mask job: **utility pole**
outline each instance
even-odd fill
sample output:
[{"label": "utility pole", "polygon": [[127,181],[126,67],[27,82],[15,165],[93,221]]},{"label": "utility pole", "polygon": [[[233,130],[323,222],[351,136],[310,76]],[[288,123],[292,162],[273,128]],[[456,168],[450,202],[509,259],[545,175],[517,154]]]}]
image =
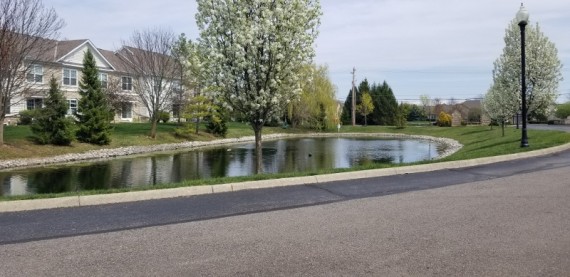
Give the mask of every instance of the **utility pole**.
[{"label": "utility pole", "polygon": [[352,75],[353,75],[352,84],[352,126],[355,126],[356,120],[355,122],[356,110],[356,98],[355,93],[356,95],[355,86],[355,74],[356,70],[354,66],[353,68]]}]

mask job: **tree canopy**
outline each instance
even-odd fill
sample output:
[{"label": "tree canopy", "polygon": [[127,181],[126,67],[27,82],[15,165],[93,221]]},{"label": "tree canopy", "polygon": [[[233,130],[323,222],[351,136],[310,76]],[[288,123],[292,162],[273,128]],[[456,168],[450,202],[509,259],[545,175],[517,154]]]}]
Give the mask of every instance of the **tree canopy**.
[{"label": "tree canopy", "polygon": [[221,100],[224,106],[240,113],[251,125],[255,133],[257,166],[258,172],[261,172],[261,130],[267,121],[281,115],[287,101],[297,99],[301,91],[299,74],[303,65],[310,64],[314,55],[313,44],[318,34],[321,12],[319,0],[268,1],[264,0],[240,1],[223,1],[197,0],[198,8],[196,19],[200,35],[199,41],[207,56],[207,64],[211,86],[217,88],[211,92],[217,95],[213,98]]},{"label": "tree canopy", "polygon": [[[548,114],[552,112],[558,95],[558,89],[559,83],[562,79],[561,71],[562,65],[558,57],[556,46],[546,36],[541,30],[538,23],[534,25],[528,23],[525,33],[526,63],[527,105],[529,114],[533,112]],[[509,25],[505,33],[505,46],[501,55],[494,63],[493,78],[493,84],[489,92],[496,95],[488,95],[485,109],[491,116],[510,117],[516,113],[521,105],[521,31],[515,19]],[[502,105],[495,105],[488,101],[500,101]],[[501,111],[491,110],[495,107]]]}]

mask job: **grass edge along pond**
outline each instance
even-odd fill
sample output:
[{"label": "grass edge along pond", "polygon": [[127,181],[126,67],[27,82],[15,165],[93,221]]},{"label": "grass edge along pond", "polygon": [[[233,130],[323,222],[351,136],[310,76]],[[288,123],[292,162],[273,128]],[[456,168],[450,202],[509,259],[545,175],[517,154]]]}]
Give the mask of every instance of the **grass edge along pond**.
[{"label": "grass edge along pond", "polygon": [[[506,128],[504,138],[499,127],[477,126],[470,126],[447,128],[428,126],[413,126],[402,129],[380,126],[343,126],[340,133],[397,133],[409,135],[415,135],[450,138],[462,143],[464,147],[452,155],[442,159],[403,164],[374,164],[344,169],[329,169],[310,172],[304,172],[269,174],[262,174],[250,176],[214,178],[184,181],[179,183],[105,190],[80,191],[57,194],[45,194],[10,196],[1,196],[0,201],[51,198],[70,196],[102,194],[196,186],[232,183],[307,176],[403,166],[480,158],[525,152],[547,148],[565,144],[570,142],[570,133],[559,131],[528,130],[530,148],[520,148],[520,130],[513,127]],[[147,124],[131,124],[117,124],[112,138],[117,140],[106,148],[140,145],[151,145],[186,141],[174,135],[175,124],[164,124],[159,130],[158,139],[152,140],[145,135]],[[75,143],[70,147],[61,147],[33,145],[29,140],[29,132],[22,126],[7,128],[7,145],[1,148],[18,148],[20,144],[29,151],[38,151],[39,156],[49,156],[53,152],[59,154],[84,152],[89,150],[105,148]],[[227,137],[232,138],[254,135],[248,125],[239,123],[231,123]],[[304,134],[313,131],[303,129],[284,129],[277,127],[266,127],[263,134],[290,133]],[[211,140],[217,138],[201,133],[194,140]],[[0,155],[0,162],[8,157]]]}]

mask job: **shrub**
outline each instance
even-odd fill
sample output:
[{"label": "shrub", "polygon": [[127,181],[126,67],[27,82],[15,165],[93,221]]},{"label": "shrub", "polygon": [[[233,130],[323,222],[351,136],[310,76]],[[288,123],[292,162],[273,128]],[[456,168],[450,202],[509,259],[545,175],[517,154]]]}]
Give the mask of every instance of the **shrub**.
[{"label": "shrub", "polygon": [[31,125],[31,122],[32,124],[34,118],[37,117],[39,110],[40,109],[35,109],[33,110],[24,110],[19,112],[20,119],[19,120],[19,125]]},{"label": "shrub", "polygon": [[227,132],[227,127],[225,119],[221,116],[215,114],[209,117],[209,121],[207,125],[207,128],[208,132],[217,135],[224,137],[226,136]]},{"label": "shrub", "polygon": [[568,103],[561,104],[557,106],[556,113],[555,112],[556,117],[557,117],[561,119],[566,119],[569,115],[570,117],[570,102],[566,102]]},{"label": "shrub", "polygon": [[163,121],[161,122],[166,123],[170,120],[170,113],[166,111],[160,111],[159,114],[159,121]]},{"label": "shrub", "polygon": [[452,116],[442,111],[442,113],[441,111],[438,117],[437,124],[437,125],[441,127],[451,127],[452,120]]}]

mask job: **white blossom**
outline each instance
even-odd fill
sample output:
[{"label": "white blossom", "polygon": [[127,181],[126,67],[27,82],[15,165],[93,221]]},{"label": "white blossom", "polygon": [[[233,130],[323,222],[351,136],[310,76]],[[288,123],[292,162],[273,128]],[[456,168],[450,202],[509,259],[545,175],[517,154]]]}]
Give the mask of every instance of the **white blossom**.
[{"label": "white blossom", "polygon": [[[535,111],[547,115],[552,109],[559,94],[558,87],[559,83],[562,79],[561,71],[562,65],[559,59],[555,45],[542,33],[538,24],[534,25],[528,24],[526,28],[525,50],[526,58],[526,94],[528,113]],[[505,33],[505,47],[502,54],[494,63],[493,78],[493,84],[485,99],[485,110],[497,119],[504,117],[507,118],[514,115],[520,109],[522,101],[521,88],[521,31],[516,21],[512,21]]]}]

